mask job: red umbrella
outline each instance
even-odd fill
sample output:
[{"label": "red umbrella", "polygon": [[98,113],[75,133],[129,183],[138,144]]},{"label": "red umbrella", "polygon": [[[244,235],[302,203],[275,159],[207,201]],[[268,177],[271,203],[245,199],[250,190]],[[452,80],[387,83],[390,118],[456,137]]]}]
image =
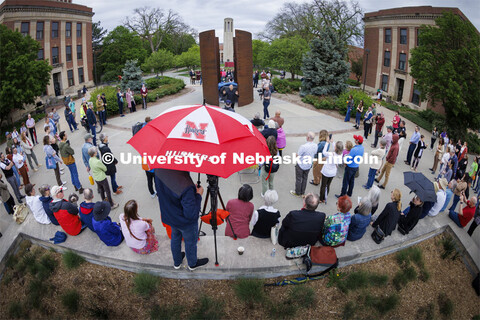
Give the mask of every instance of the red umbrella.
[{"label": "red umbrella", "polygon": [[[227,178],[234,173],[249,167],[258,162],[262,162],[260,157],[271,156],[264,138],[248,119],[238,114],[215,106],[197,105],[171,107],[151,121],[128,141],[142,156],[147,155],[147,161],[151,168],[162,168],[203,173]],[[248,156],[253,156],[255,161],[246,161]]]}]

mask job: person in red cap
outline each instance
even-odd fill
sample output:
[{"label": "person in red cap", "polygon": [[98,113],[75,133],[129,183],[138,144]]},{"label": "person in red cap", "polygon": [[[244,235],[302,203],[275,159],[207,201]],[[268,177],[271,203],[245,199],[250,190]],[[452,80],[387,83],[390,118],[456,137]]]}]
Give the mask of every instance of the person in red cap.
[{"label": "person in red cap", "polygon": [[358,170],[360,161],[361,163],[364,154],[363,137],[359,135],[353,135],[356,145],[352,148],[350,152],[344,159],[345,169],[342,187],[340,195],[334,195],[338,198],[346,194],[351,198],[353,190],[354,187],[355,175]]}]

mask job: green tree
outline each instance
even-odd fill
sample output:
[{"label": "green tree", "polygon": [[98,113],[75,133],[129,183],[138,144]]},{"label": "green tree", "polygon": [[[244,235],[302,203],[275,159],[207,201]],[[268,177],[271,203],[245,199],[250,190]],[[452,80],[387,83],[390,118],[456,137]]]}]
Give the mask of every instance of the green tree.
[{"label": "green tree", "polygon": [[477,129],[480,125],[480,115],[479,111],[480,101],[480,37],[474,26],[469,22],[452,13],[445,13],[436,20],[436,26],[422,26],[419,36],[420,45],[412,50],[410,60],[411,74],[416,80],[416,85],[422,94],[422,99],[429,100],[433,103],[441,102],[445,110],[447,125],[458,137],[464,136],[468,127]]},{"label": "green tree", "polygon": [[181,33],[177,35],[173,35],[167,34],[164,38],[160,46],[161,49],[167,50],[171,52],[175,55],[178,55],[184,52],[188,51],[189,48],[196,45],[196,41],[194,37],[190,34],[186,33]]},{"label": "green tree", "polygon": [[263,59],[267,50],[269,46],[269,43],[261,40],[255,40],[252,40],[252,44],[253,64],[254,66],[259,67],[266,66],[264,63]]},{"label": "green tree", "polygon": [[133,91],[138,91],[141,89],[142,77],[142,72],[138,64],[138,60],[129,60],[125,62],[125,66],[122,71],[123,71],[122,79],[121,84],[122,90],[125,90],[129,88]]},{"label": "green tree", "polygon": [[159,51],[153,53],[147,58],[142,66],[143,71],[148,71],[153,70],[156,74],[161,73],[162,77],[164,71],[169,69],[174,66],[174,55],[170,52],[164,49],[160,49]]},{"label": "green tree", "polygon": [[98,83],[98,76],[97,63],[100,53],[102,50],[102,46],[103,40],[107,32],[106,28],[105,31],[100,25],[101,21],[99,21],[92,24],[92,47],[93,53],[94,73],[94,77],[95,83]]},{"label": "green tree", "polygon": [[304,56],[302,69],[304,77],[301,94],[306,95],[310,94],[315,95],[338,95],[347,88],[347,80],[349,76],[349,65],[346,61],[347,49],[343,41],[340,40],[338,34],[331,28],[324,28],[321,33],[319,38],[314,39],[310,45],[310,51]]},{"label": "green tree", "polygon": [[303,55],[308,51],[308,42],[299,36],[294,37],[275,39],[268,47],[264,55],[260,54],[264,64],[272,67],[290,72],[292,79],[301,71]]},{"label": "green tree", "polygon": [[195,68],[200,66],[201,65],[200,58],[200,49],[198,45],[193,45],[195,46],[190,47],[188,51],[184,52],[178,56],[177,55],[176,61],[177,67],[186,67],[190,69],[195,69]]},{"label": "green tree", "polygon": [[350,60],[351,64],[351,69],[353,73],[354,73],[357,80],[358,81],[359,81],[360,83],[363,72],[363,59],[362,57],[358,57],[358,58]]},{"label": "green tree", "polygon": [[118,26],[105,37],[103,43],[103,49],[101,54],[100,54],[98,63],[101,68],[103,81],[109,81],[114,80],[121,74],[127,60],[137,59],[141,64],[148,55],[147,50],[142,45],[142,41],[135,33],[131,32],[126,28],[122,26]]},{"label": "green tree", "polygon": [[40,44],[29,36],[23,36],[17,31],[13,31],[9,29],[4,25],[0,25],[0,46],[1,50],[0,59],[0,122],[1,124],[14,109],[23,109],[25,104],[34,103],[36,97],[41,96],[50,80],[50,73],[52,68],[47,61],[37,59],[38,52],[41,48]]}]

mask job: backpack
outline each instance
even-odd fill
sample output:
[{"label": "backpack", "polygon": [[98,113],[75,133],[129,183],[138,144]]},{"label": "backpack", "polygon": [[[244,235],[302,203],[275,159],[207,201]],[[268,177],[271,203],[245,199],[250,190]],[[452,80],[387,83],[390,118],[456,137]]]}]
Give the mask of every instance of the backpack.
[{"label": "backpack", "polygon": [[133,136],[145,126],[145,123],[143,122],[138,122],[132,126],[132,136]]},{"label": "backpack", "polygon": [[279,164],[272,161],[273,162],[266,162],[265,164],[265,168],[266,172],[273,173],[277,172],[279,169]]}]

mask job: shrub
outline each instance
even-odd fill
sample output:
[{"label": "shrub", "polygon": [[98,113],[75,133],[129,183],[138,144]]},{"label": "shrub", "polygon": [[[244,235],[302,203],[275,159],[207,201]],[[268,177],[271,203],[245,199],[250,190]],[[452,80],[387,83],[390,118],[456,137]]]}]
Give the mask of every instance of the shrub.
[{"label": "shrub", "polygon": [[360,90],[351,89],[346,91],[341,94],[338,97],[335,101],[336,108],[340,114],[345,115],[347,111],[347,102],[350,95],[352,95],[354,100],[354,107],[351,112],[351,117],[355,118],[356,114],[356,107],[362,99],[364,102],[364,113],[367,109],[374,102],[372,98],[367,94]]},{"label": "shrub", "polygon": [[352,86],[356,86],[356,87],[360,86],[360,82],[356,80],[348,78],[346,82],[347,82],[348,85]]},{"label": "shrub", "polygon": [[438,297],[438,301],[439,309],[440,313],[449,319],[452,315],[454,310],[454,305],[451,299],[444,293],[440,293]]},{"label": "shrub", "polygon": [[209,297],[204,295],[205,296],[201,296],[194,311],[189,318],[194,319],[220,319],[224,318],[223,312],[224,306],[224,301],[217,301]]},{"label": "shrub", "polygon": [[134,288],[135,292],[144,297],[148,297],[153,294],[156,290],[159,282],[159,278],[151,274],[144,272],[135,275],[134,280]]},{"label": "shrub", "polygon": [[286,93],[297,92],[302,85],[302,81],[300,80],[282,79],[284,80],[277,78],[273,78],[272,81],[273,87],[274,85],[274,90],[280,93]]},{"label": "shrub", "polygon": [[472,152],[476,154],[480,154],[480,139],[477,134],[476,134],[469,132],[468,132],[464,138],[468,145],[469,152]]},{"label": "shrub", "polygon": [[110,311],[108,308],[101,306],[95,305],[95,306],[87,308],[87,311],[90,316],[95,319],[103,319],[105,320],[109,318]]},{"label": "shrub", "polygon": [[357,307],[353,301],[349,301],[344,305],[343,312],[343,319],[347,320],[352,319],[353,319],[357,311]]},{"label": "shrub", "polygon": [[252,305],[256,302],[260,302],[264,299],[264,295],[263,282],[258,279],[239,279],[234,286],[234,290],[238,298],[248,304]]},{"label": "shrub", "polygon": [[9,318],[21,319],[26,317],[26,313],[21,303],[17,301],[13,301],[12,303],[11,301],[8,307],[8,314]]},{"label": "shrub", "polygon": [[372,308],[373,308],[378,311],[381,315],[384,315],[397,307],[400,301],[400,297],[396,294],[394,294],[386,297],[374,297],[370,295],[367,295],[365,299],[365,306]]},{"label": "shrub", "polygon": [[293,318],[297,312],[298,308],[296,304],[292,303],[292,300],[289,299],[285,301],[278,301],[270,302],[268,307],[269,315],[272,319],[286,319]]},{"label": "shrub", "polygon": [[409,267],[405,267],[396,273],[395,277],[393,279],[393,284],[397,290],[399,290],[409,282],[412,281],[416,280],[418,275],[417,274],[416,269],[411,266],[407,266]]},{"label": "shrub", "polygon": [[425,306],[420,307],[417,311],[417,315],[416,318],[422,320],[433,320],[435,315],[435,307],[433,303],[430,303]]},{"label": "shrub", "polygon": [[292,287],[292,288],[289,293],[289,300],[294,302],[296,304],[301,308],[308,308],[314,305],[315,303],[315,293],[313,289],[312,288],[305,285],[299,285]]},{"label": "shrub", "polygon": [[150,319],[153,320],[174,320],[180,318],[180,316],[179,316],[182,312],[184,308],[183,306],[179,305],[168,306],[164,306],[154,305],[150,313]]},{"label": "shrub", "polygon": [[85,259],[79,255],[71,251],[67,251],[67,252],[63,254],[63,262],[66,268],[72,270],[70,269],[75,269],[79,267],[81,264],[85,262]]},{"label": "shrub", "polygon": [[311,95],[306,95],[306,96],[302,98],[302,101],[306,103],[311,104],[316,108],[318,109],[322,109],[331,110],[336,108],[335,100],[331,97],[327,96],[322,96],[322,97]]},{"label": "shrub", "polygon": [[43,298],[47,293],[47,289],[42,280],[36,279],[34,279],[30,282],[28,291],[27,300],[30,305],[35,308],[39,308],[41,304],[41,302]]},{"label": "shrub", "polygon": [[455,242],[451,236],[444,236],[440,241],[441,246],[442,244],[443,251],[441,255],[442,259],[446,259],[453,255],[454,259],[455,258],[455,254],[454,254],[456,251]]},{"label": "shrub", "polygon": [[61,296],[61,301],[63,306],[71,313],[75,313],[78,311],[80,302],[80,295],[77,290],[73,289],[68,291]]},{"label": "shrub", "polygon": [[7,268],[14,268],[17,263],[18,263],[18,259],[15,255],[11,255],[7,260],[6,265]]},{"label": "shrub", "polygon": [[388,280],[388,276],[373,273],[362,270],[350,272],[347,276],[341,278],[337,276],[337,280],[333,280],[335,284],[342,292],[346,293],[351,290],[365,289],[371,286],[381,287],[385,285]]}]

